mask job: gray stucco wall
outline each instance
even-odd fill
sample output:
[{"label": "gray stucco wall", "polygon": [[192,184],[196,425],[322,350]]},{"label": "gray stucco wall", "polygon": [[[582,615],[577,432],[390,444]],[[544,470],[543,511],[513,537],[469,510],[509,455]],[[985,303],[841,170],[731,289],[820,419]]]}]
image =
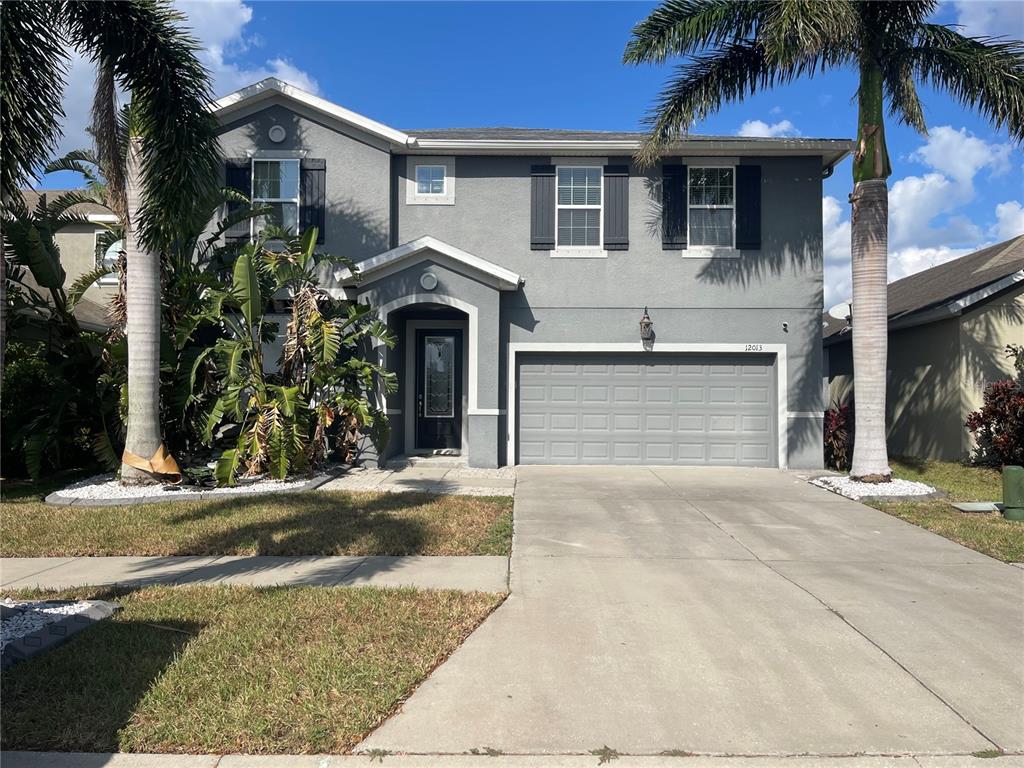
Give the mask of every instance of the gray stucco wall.
[{"label": "gray stucco wall", "polygon": [[[762,158],[762,248],[733,259],[686,258],[684,252],[661,249],[659,194],[655,171],[645,174],[633,167],[630,182],[630,250],[608,252],[607,258],[583,259],[554,258],[546,252],[529,250],[530,164],[551,162],[551,157],[490,158],[457,156],[456,161],[456,200],[454,206],[407,206],[401,193],[396,208],[397,242],[406,242],[428,234],[517,272],[526,280],[521,290],[501,295],[502,354],[499,375],[499,408],[507,411],[505,342],[637,342],[638,324],[644,306],[649,307],[659,344],[691,342],[785,344],[787,350],[789,467],[820,467],[822,463],[821,308],[822,274],[820,159],[814,158]],[[506,423],[502,415],[500,459],[504,464]]]},{"label": "gray stucco wall", "polygon": [[[326,158],[326,205],[324,251],[360,261],[387,250],[389,246],[390,206],[389,192],[391,156],[377,140],[340,124],[328,124],[322,116],[272,102],[254,112],[238,116],[223,126],[220,141],[225,157],[245,157],[251,150],[284,151],[305,151],[308,158]],[[287,131],[287,138],[278,145],[270,141],[266,133],[272,125],[282,125]],[[325,274],[327,288],[336,286],[332,274]]]}]

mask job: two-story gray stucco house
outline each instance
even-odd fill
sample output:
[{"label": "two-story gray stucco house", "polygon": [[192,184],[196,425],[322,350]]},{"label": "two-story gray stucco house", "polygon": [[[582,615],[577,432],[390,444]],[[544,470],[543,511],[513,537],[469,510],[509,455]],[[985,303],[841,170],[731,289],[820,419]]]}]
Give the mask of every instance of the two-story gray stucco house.
[{"label": "two-story gray stucco house", "polygon": [[[400,386],[386,404],[393,435],[384,457],[442,450],[462,453],[471,466],[540,463],[573,464],[674,464],[820,467],[822,463],[822,180],[851,149],[850,141],[690,136],[650,169],[631,162],[643,134],[524,129],[396,130],[271,78],[217,102],[228,184],[274,206],[278,221],[295,228],[319,226],[323,249],[358,262],[360,281],[341,268],[326,281],[331,291],[374,306],[399,340],[394,349],[379,351]],[[653,324],[653,338],[640,339],[645,307]],[[232,236],[249,237],[248,224]]]}]

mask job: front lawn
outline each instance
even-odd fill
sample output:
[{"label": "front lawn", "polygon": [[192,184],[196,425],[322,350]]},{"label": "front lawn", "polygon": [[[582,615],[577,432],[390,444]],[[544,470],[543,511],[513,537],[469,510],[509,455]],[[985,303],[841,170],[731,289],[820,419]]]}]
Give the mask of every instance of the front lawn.
[{"label": "front lawn", "polygon": [[951,501],[1000,501],[1002,492],[1000,472],[991,468],[968,466],[953,462],[894,458],[889,461],[895,477],[927,483],[948,493],[948,499],[889,502],[878,500],[866,501],[869,505],[931,531],[970,548],[1006,562],[1024,561],[1024,523],[1005,520],[999,513],[965,513],[953,508]]},{"label": "front lawn", "polygon": [[212,501],[176,502],[108,507],[56,507],[42,503],[40,494],[23,491],[4,493],[0,557],[153,555],[506,555],[510,552],[512,499],[504,497],[444,496],[410,493],[395,494],[325,491],[226,498]]},{"label": "front lawn", "polygon": [[503,600],[502,595],[401,589],[294,587],[158,587],[148,587],[116,598],[90,587],[53,593],[20,590],[15,597],[115,598],[124,609],[59,647],[5,671],[0,682],[0,747],[9,750],[105,751],[196,753],[342,753],[350,750],[403,700]]}]

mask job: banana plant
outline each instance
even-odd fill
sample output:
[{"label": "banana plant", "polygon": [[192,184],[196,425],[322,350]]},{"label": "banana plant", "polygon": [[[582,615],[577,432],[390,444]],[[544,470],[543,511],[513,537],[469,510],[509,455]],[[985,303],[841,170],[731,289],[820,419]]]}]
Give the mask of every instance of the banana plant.
[{"label": "banana plant", "polygon": [[[394,391],[395,377],[360,354],[372,337],[393,346],[393,337],[367,306],[335,298],[320,287],[320,276],[328,266],[342,264],[356,271],[350,260],[315,252],[317,229],[308,230],[300,237],[269,228],[255,242],[244,246],[233,265],[230,289],[209,292],[208,302],[222,309],[221,321],[227,333],[202,360],[216,366],[222,377],[223,391],[206,414],[203,438],[209,446],[227,438],[231,439],[217,463],[216,476],[220,484],[233,485],[239,478],[268,474],[276,479],[310,470],[333,455],[346,460],[364,435],[379,445],[387,440],[386,416],[376,405],[378,391]],[[274,297],[291,306],[285,329],[267,315]],[[283,335],[282,352],[278,360],[264,360],[269,343]]]}]

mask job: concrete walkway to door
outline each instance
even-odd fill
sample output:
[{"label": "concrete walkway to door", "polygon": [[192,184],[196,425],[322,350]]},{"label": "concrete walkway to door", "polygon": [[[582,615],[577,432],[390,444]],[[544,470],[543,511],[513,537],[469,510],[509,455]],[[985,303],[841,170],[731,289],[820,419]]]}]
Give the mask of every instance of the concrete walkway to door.
[{"label": "concrete walkway to door", "polygon": [[606,746],[622,754],[655,754],[674,751],[735,755],[966,754],[986,750],[1024,751],[1024,572],[857,503],[810,486],[791,473],[774,470],[685,468],[520,468],[515,501],[516,529],[509,599],[423,684],[398,713],[364,741],[359,750],[452,754],[491,748],[509,754],[588,753]]}]

